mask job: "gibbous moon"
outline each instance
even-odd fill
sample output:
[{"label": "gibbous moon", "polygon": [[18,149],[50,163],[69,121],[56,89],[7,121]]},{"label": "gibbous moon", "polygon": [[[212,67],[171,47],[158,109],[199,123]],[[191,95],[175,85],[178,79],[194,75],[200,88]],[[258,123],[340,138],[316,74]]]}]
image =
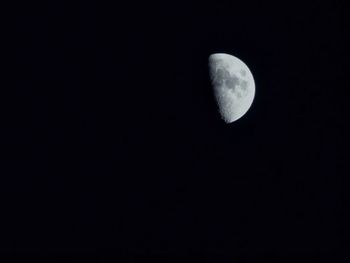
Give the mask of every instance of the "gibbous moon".
[{"label": "gibbous moon", "polygon": [[255,95],[255,83],[252,74],[246,64],[239,59],[231,55],[222,53],[216,53],[209,56],[209,70],[215,97],[221,117],[227,124],[235,121],[242,117],[247,112],[251,106]]}]

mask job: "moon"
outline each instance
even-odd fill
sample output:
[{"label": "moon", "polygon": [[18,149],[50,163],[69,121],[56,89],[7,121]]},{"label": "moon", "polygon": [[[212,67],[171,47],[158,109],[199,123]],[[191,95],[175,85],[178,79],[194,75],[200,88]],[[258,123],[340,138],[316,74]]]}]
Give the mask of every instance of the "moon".
[{"label": "moon", "polygon": [[255,95],[255,84],[253,76],[247,65],[242,61],[236,57],[225,53],[214,53],[209,56],[209,71],[215,98],[222,119],[227,123],[231,123],[239,119],[247,113],[253,102]]}]

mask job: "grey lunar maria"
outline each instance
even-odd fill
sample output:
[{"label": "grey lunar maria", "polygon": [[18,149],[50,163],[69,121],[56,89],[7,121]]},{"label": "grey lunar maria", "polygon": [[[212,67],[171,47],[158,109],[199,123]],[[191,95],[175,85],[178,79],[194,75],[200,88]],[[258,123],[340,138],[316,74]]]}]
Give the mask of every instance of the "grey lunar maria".
[{"label": "grey lunar maria", "polygon": [[255,94],[255,83],[252,74],[246,64],[234,56],[222,53],[217,53],[209,56],[209,64],[210,76],[212,83],[215,98],[222,118],[226,123],[230,123],[239,119],[248,111],[252,104]]}]

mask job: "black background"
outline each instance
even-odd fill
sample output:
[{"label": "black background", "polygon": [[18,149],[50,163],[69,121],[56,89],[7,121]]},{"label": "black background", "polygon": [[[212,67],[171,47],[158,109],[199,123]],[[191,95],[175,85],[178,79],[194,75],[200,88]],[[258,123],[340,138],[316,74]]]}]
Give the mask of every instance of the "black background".
[{"label": "black background", "polygon": [[[175,260],[187,258],[209,260],[254,257],[270,262],[277,258],[307,255],[321,260],[326,255],[336,256],[344,246],[345,222],[344,179],[340,170],[341,157],[339,147],[343,139],[342,126],[345,118],[342,112],[344,12],[341,1],[278,2],[254,1],[219,1],[205,2],[177,1],[135,2],[110,4],[91,1],[48,1],[40,4],[29,2],[18,6],[16,16],[16,43],[14,88],[2,90],[1,101],[1,192],[2,216],[1,252],[12,255],[43,255],[63,257],[89,255],[99,257],[124,256],[132,260],[159,259]],[[242,59],[252,71],[256,84],[256,96],[252,107],[244,117],[231,124],[225,124],[218,115],[209,82],[207,61],[210,54],[216,52],[230,53]]]}]

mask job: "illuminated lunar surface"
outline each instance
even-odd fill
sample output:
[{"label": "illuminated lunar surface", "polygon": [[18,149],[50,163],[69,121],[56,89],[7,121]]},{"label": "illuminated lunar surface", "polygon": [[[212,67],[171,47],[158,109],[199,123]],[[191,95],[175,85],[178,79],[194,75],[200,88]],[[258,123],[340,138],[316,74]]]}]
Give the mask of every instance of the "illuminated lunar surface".
[{"label": "illuminated lunar surface", "polygon": [[253,102],[255,94],[255,84],[252,73],[244,62],[237,58],[231,55],[222,53],[216,53],[209,56],[209,70],[215,97],[222,119],[227,123],[234,122],[246,114]]}]

